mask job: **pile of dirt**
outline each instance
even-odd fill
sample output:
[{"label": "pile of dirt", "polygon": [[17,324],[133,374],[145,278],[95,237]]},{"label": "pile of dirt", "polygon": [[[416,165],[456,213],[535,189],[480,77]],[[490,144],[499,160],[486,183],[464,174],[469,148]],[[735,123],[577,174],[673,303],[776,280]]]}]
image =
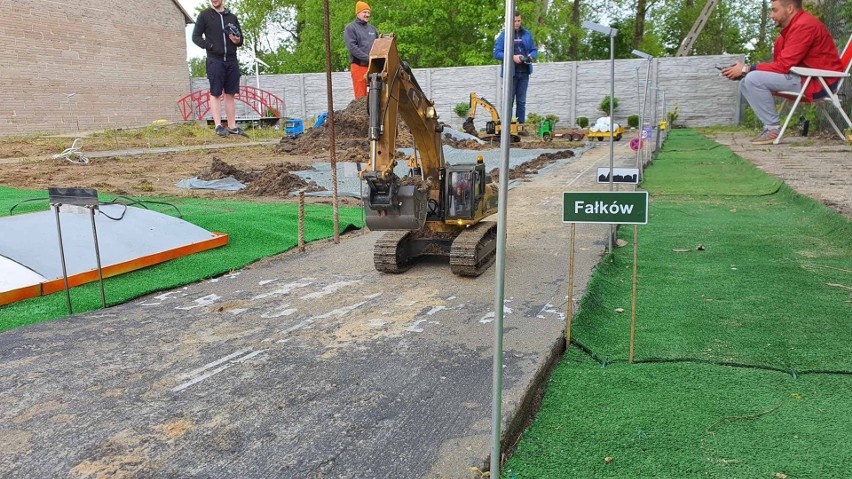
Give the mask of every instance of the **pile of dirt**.
[{"label": "pile of dirt", "polygon": [[480,143],[472,139],[468,139],[460,140],[455,138],[449,134],[444,134],[442,141],[443,144],[457,149],[474,150],[488,150],[500,147],[499,141],[494,143]]},{"label": "pile of dirt", "polygon": [[291,173],[291,171],[306,169],[300,165],[296,165],[292,163],[278,163],[266,166],[259,174],[258,178],[254,181],[247,185],[247,189],[243,190],[246,194],[261,196],[286,196],[291,192],[302,190],[308,192],[327,191],[312,181],[307,181],[300,177]]},{"label": "pile of dirt", "polygon": [[290,172],[310,169],[312,166],[286,162],[269,164],[260,171],[247,171],[241,170],[214,156],[211,165],[197,177],[204,180],[219,179],[232,176],[248,186],[241,193],[259,196],[286,196],[291,192],[302,190],[307,192],[326,191],[313,181],[309,182]]},{"label": "pile of dirt", "polygon": [[253,172],[241,170],[221,160],[221,159],[213,155],[211,166],[198,175],[198,178],[202,180],[213,180],[225,178],[231,176],[243,183],[248,184],[256,180],[259,176],[259,172]]},{"label": "pile of dirt", "polygon": [[[369,160],[369,143],[368,139],[369,117],[367,109],[367,97],[362,97],[351,102],[346,109],[334,112],[335,155],[337,161],[350,162],[365,162]],[[310,129],[298,138],[282,138],[276,148],[277,153],[297,155],[320,154],[327,153],[329,148],[328,129],[331,122],[327,121],[319,127]],[[483,145],[471,140],[458,140],[446,133],[441,141],[446,144],[458,149],[480,150],[493,148],[500,145]],[[407,125],[399,118],[397,124],[396,147],[414,147],[414,137]]]},{"label": "pile of dirt", "polygon": [[[570,158],[574,156],[573,150],[561,150],[553,153],[545,153],[529,161],[525,162],[510,169],[509,174],[509,180],[523,178],[529,175],[536,174],[541,169],[549,165],[558,160]],[[499,181],[499,168],[494,168],[489,173],[495,183]]]}]

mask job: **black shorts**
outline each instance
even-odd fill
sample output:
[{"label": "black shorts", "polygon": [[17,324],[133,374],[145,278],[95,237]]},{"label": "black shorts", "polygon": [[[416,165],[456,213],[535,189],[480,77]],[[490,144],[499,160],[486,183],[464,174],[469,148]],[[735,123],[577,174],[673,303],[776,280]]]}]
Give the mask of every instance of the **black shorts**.
[{"label": "black shorts", "polygon": [[214,97],[218,97],[222,95],[223,91],[227,94],[235,95],[239,93],[240,79],[240,73],[238,61],[224,61],[208,57],[206,61],[207,76],[210,84],[210,94]]}]

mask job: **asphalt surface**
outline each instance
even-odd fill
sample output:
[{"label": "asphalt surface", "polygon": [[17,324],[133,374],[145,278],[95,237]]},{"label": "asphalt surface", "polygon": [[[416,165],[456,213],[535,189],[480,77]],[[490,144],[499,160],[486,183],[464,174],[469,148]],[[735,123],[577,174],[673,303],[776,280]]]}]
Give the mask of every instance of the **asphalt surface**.
[{"label": "asphalt surface", "polygon": [[[368,477],[471,477],[470,468],[485,466],[491,449],[492,373],[494,330],[495,268],[476,279],[455,277],[444,260],[421,263],[403,275],[379,274],[372,267],[372,247],[379,233],[344,235],[340,243],[311,244],[307,253],[282,255],[222,277],[145,297],[127,304],[0,333],[0,477],[239,477],[243,478]],[[561,161],[510,191],[506,265],[503,418],[504,443],[520,432],[538,388],[562,349],[566,307],[570,227],[561,222],[561,192],[606,189],[594,183],[595,167],[609,165],[609,152],[605,144],[570,160]],[[606,225],[577,226],[574,299],[580,299],[592,269],[606,248]],[[617,145],[616,166],[628,166],[635,161],[623,142]]]}]

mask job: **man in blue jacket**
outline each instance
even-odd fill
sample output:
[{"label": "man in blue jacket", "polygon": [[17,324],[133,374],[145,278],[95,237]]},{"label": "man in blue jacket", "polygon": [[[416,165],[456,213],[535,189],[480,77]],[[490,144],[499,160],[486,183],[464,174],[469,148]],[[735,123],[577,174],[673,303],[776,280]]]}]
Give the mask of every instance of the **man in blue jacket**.
[{"label": "man in blue jacket", "polygon": [[[210,0],[211,7],[204,10],[198,15],[192,36],[193,42],[207,52],[206,67],[210,88],[209,104],[217,135],[225,137],[231,134],[247,136],[242,129],[236,127],[235,108],[235,95],[239,92],[240,73],[236,50],[244,43],[239,22],[236,16],[223,6],[223,0]],[[223,127],[221,123],[221,109],[220,102],[223,92],[228,128]]]},{"label": "man in blue jacket", "polygon": [[[512,59],[513,63],[513,102],[515,106],[515,116],[519,123],[525,123],[525,114],[526,94],[530,76],[533,68],[532,63],[537,57],[537,50],[530,32],[521,26],[521,14],[517,9],[514,13],[514,47]],[[503,61],[504,38],[505,32],[501,31],[496,40],[493,55],[495,59]]]}]

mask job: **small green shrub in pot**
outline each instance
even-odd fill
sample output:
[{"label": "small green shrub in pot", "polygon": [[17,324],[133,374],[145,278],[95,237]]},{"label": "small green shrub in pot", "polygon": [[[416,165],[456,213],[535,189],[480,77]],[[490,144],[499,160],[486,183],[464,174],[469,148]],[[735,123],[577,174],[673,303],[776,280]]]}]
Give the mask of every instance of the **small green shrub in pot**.
[{"label": "small green shrub in pot", "polygon": [[580,128],[584,128],[588,127],[589,123],[589,119],[586,117],[581,116],[576,118],[576,122],[577,124]]},{"label": "small green shrub in pot", "polygon": [[637,115],[629,115],[627,118],[627,123],[629,127],[634,128],[638,128],[639,124],[639,116]]}]

